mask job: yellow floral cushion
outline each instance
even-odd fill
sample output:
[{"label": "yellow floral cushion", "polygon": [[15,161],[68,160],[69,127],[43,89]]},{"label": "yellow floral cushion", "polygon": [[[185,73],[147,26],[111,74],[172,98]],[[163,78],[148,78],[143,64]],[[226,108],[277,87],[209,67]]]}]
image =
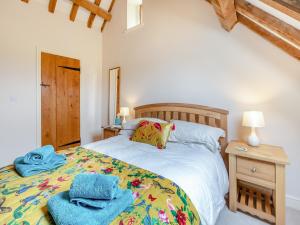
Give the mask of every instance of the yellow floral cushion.
[{"label": "yellow floral cushion", "polygon": [[131,138],[132,141],[144,143],[149,144],[155,146],[159,149],[163,149],[166,148],[167,141],[169,137],[171,130],[175,129],[173,124],[169,123],[161,123],[153,122],[145,120],[141,120],[139,124],[132,137]]}]

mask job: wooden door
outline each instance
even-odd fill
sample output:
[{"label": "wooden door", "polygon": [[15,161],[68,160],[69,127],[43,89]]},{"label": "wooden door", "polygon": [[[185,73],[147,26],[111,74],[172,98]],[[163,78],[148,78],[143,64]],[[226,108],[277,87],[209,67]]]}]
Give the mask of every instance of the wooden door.
[{"label": "wooden door", "polygon": [[56,69],[57,73],[57,109],[56,113],[57,117],[57,146],[61,147],[75,143],[80,143],[80,72],[78,71],[60,67]]},{"label": "wooden door", "polygon": [[42,96],[41,103],[41,116],[42,138],[42,145],[52,144],[56,149],[56,71],[56,63],[55,56],[50,54],[42,53],[41,58],[41,98]]},{"label": "wooden door", "polygon": [[80,145],[80,61],[75,59],[54,55],[46,53],[42,53],[41,68],[42,66],[42,82],[41,86],[42,90],[42,145],[52,144],[57,150],[68,148],[68,147]]}]

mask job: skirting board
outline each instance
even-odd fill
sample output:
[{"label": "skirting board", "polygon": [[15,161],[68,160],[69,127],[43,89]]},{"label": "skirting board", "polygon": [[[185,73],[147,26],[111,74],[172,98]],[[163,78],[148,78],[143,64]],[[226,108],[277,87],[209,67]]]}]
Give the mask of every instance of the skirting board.
[{"label": "skirting board", "polygon": [[289,195],[286,195],[286,206],[300,211],[300,199]]}]

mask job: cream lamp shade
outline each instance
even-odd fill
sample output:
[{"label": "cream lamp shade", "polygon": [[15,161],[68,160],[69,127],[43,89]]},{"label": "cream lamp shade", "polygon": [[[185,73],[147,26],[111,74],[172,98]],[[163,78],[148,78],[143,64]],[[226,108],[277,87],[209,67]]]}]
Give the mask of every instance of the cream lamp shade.
[{"label": "cream lamp shade", "polygon": [[128,116],[129,114],[129,108],[127,107],[121,107],[120,110],[120,115],[123,116]]},{"label": "cream lamp shade", "polygon": [[123,124],[126,123],[126,116],[129,116],[129,108],[127,107],[121,107],[120,110],[120,115],[124,117],[123,118],[122,122]]},{"label": "cream lamp shade", "polygon": [[262,112],[256,111],[247,111],[249,112],[244,112],[243,117],[242,125],[246,127],[251,127],[251,133],[249,137],[248,138],[248,144],[255,147],[259,146],[260,142],[260,141],[256,134],[255,129],[256,128],[260,128],[265,126],[264,116]]},{"label": "cream lamp shade", "polygon": [[247,127],[251,127],[255,128],[264,127],[265,125],[264,116],[262,112],[256,111],[247,111],[249,112],[244,112],[243,117],[243,126]]}]

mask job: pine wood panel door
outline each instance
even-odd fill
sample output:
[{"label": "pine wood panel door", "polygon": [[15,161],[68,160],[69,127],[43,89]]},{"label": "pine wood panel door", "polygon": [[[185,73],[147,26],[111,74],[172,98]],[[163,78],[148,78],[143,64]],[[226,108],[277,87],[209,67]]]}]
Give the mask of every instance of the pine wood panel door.
[{"label": "pine wood panel door", "polygon": [[41,58],[41,71],[42,75],[41,80],[42,80],[41,84],[42,100],[41,104],[42,132],[42,145],[52,144],[57,150],[73,146],[80,145],[80,61],[75,59],[55,55],[46,53],[42,53]]},{"label": "pine wood panel door", "polygon": [[42,53],[41,58],[41,98],[42,96],[41,103],[41,111],[42,141],[42,145],[52,144],[56,149],[56,57],[53,55]]},{"label": "pine wood panel door", "polygon": [[58,67],[56,71],[57,73],[57,113],[56,111],[57,119],[57,146],[61,147],[72,144],[76,142],[80,143],[80,72],[75,70]]}]

